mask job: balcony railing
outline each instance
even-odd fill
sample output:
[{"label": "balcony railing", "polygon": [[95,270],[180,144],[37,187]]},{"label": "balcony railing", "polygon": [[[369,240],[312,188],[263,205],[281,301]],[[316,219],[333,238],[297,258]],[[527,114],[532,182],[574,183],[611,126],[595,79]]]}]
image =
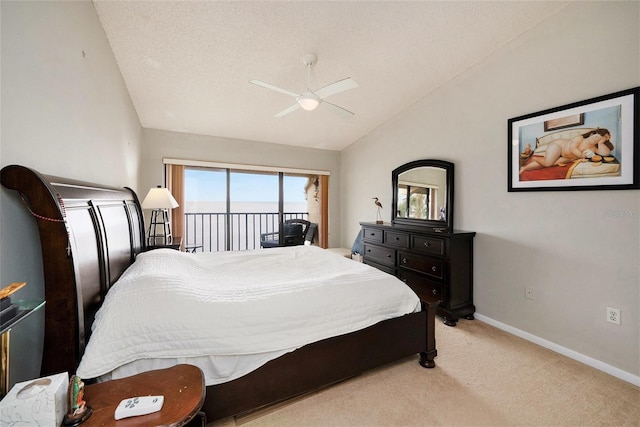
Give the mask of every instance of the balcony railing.
[{"label": "balcony railing", "polygon": [[[213,252],[220,251],[260,249],[260,234],[279,231],[279,213],[249,212],[251,213],[185,213],[184,247],[196,247],[196,251]],[[308,212],[290,212],[283,214],[283,220],[298,218],[308,220]]]}]

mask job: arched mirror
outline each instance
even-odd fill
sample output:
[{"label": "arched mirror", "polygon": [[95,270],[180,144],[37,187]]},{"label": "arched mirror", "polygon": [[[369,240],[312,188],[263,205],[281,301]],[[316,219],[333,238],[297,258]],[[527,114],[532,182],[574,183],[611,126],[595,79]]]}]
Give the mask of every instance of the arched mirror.
[{"label": "arched mirror", "polygon": [[421,226],[433,228],[435,232],[453,232],[453,201],[454,167],[453,163],[441,160],[426,159],[411,162],[403,165],[392,171],[393,202],[392,223]]}]

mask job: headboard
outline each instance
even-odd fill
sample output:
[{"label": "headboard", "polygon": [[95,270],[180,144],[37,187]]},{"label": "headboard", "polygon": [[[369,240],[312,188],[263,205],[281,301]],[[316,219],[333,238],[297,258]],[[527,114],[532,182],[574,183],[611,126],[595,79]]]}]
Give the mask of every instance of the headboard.
[{"label": "headboard", "polygon": [[24,166],[12,165],[4,167],[1,171],[0,181],[4,187],[18,192],[28,212],[36,218],[42,249],[45,289],[45,329],[43,361],[40,375],[49,375],[65,371],[74,374],[84,350],[84,346],[89,337],[94,316],[109,288],[134,260],[136,255],[144,249],[144,219],[139,201],[134,191],[128,188],[116,188],[41,174]]}]

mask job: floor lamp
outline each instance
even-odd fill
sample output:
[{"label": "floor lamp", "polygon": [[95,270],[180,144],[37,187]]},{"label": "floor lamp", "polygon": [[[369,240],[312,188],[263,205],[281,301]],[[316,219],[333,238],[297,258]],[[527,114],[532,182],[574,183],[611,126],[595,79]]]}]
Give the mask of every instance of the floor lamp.
[{"label": "floor lamp", "polygon": [[179,206],[176,200],[167,189],[159,186],[156,188],[151,188],[142,203],[142,209],[152,209],[148,232],[148,246],[154,246],[160,244],[167,245],[172,243],[171,225],[169,219],[168,210]]}]

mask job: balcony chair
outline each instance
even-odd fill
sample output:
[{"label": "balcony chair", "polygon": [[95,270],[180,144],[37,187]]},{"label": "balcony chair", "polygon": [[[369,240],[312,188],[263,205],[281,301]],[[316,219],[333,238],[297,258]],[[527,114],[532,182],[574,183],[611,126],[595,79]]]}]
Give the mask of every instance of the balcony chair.
[{"label": "balcony chair", "polygon": [[260,238],[261,247],[266,248],[284,246],[290,246],[301,245],[305,243],[305,238],[311,224],[309,221],[301,219],[288,219],[283,222],[282,227],[282,234],[280,231],[268,233],[261,233]]}]

